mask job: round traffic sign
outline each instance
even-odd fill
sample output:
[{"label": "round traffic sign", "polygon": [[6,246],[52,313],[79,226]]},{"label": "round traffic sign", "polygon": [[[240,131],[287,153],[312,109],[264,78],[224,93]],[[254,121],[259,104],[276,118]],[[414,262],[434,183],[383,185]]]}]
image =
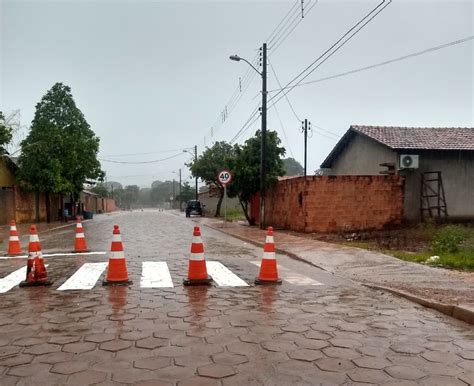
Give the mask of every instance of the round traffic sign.
[{"label": "round traffic sign", "polygon": [[224,169],[218,174],[218,178],[219,182],[223,185],[229,184],[232,180],[232,175],[229,170]]}]

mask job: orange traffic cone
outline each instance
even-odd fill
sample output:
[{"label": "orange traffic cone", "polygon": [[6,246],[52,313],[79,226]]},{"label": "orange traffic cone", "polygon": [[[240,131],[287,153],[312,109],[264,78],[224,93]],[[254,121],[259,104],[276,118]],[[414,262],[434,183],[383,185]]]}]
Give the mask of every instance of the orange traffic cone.
[{"label": "orange traffic cone", "polygon": [[255,280],[255,284],[280,284],[283,282],[278,277],[277,265],[276,258],[273,231],[273,227],[268,227],[267,234],[264,247],[264,251],[261,264],[259,275]]},{"label": "orange traffic cone", "polygon": [[79,217],[78,216],[76,222],[75,239],[75,248],[73,252],[73,253],[88,252],[89,252],[86,241],[82,224]]},{"label": "orange traffic cone", "polygon": [[11,223],[10,228],[10,232],[8,250],[8,255],[15,256],[13,255],[18,255],[22,254],[20,243],[15,220],[12,220]]},{"label": "orange traffic cone", "polygon": [[40,242],[36,227],[33,224],[30,228],[30,237],[28,250],[29,254],[27,264],[26,280],[20,283],[20,287],[39,286],[47,286],[52,284],[52,282],[48,280],[47,275],[46,269],[42,255]]},{"label": "orange traffic cone", "polygon": [[113,236],[111,246],[111,253],[109,259],[106,281],[103,281],[103,285],[126,285],[133,284],[133,282],[129,280],[128,275],[121,236],[120,231],[118,225],[114,225]]},{"label": "orange traffic cone", "polygon": [[208,285],[212,282],[212,278],[207,274],[206,262],[204,256],[204,247],[202,242],[200,228],[195,225],[193,233],[193,240],[191,248],[191,255],[189,260],[188,273],[188,278],[182,281],[184,285]]}]

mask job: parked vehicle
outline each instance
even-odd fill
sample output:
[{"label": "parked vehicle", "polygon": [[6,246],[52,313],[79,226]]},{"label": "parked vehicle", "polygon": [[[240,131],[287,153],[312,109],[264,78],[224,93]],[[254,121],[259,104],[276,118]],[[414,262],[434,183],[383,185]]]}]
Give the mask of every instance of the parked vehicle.
[{"label": "parked vehicle", "polygon": [[187,202],[186,209],[185,208],[186,217],[190,217],[192,215],[196,215],[203,216],[203,211],[204,205],[198,200],[191,200]]}]

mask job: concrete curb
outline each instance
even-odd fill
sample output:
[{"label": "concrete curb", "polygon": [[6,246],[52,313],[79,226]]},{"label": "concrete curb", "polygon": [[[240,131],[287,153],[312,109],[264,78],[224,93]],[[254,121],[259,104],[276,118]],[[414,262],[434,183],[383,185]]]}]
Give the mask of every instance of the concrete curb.
[{"label": "concrete curb", "polygon": [[[404,291],[398,290],[392,288],[381,286],[358,282],[360,284],[368,288],[389,292],[426,307],[431,308],[456,319],[463,321],[474,326],[474,310],[462,306],[446,304],[419,297]],[[257,246],[263,247],[264,243],[253,240],[239,235],[235,235],[223,229],[210,225],[212,224],[200,223],[210,228],[221,232],[225,234]],[[292,258],[315,267],[329,273],[335,274],[315,264],[308,261],[293,253],[277,247],[276,251],[279,253],[284,254]],[[346,279],[355,280],[352,278],[348,278]]]},{"label": "concrete curb", "polygon": [[395,289],[383,286],[362,283],[365,287],[377,290],[385,291],[405,298],[411,301],[424,306],[428,308],[431,308],[452,317],[465,322],[469,324],[474,325],[474,311],[462,306],[456,305],[452,305],[434,301],[421,297],[412,294],[405,291]]},{"label": "concrete curb", "polygon": [[[258,242],[254,240],[250,239],[244,237],[239,235],[235,235],[221,228],[215,227],[209,224],[200,223],[212,229],[220,232],[243,241],[259,247],[264,247],[264,242]],[[282,254],[286,255],[294,259],[322,270],[331,274],[334,274],[328,271],[324,268],[304,259],[297,255],[291,252],[278,248],[276,248],[276,252]]]}]

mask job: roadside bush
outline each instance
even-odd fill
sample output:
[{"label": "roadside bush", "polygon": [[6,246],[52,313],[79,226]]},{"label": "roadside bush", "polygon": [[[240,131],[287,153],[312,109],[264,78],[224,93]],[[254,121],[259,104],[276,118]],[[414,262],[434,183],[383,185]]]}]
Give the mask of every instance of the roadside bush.
[{"label": "roadside bush", "polygon": [[433,252],[438,253],[457,253],[467,238],[467,232],[465,228],[461,226],[453,225],[449,225],[444,227],[437,231],[434,237],[432,244],[432,248]]}]

